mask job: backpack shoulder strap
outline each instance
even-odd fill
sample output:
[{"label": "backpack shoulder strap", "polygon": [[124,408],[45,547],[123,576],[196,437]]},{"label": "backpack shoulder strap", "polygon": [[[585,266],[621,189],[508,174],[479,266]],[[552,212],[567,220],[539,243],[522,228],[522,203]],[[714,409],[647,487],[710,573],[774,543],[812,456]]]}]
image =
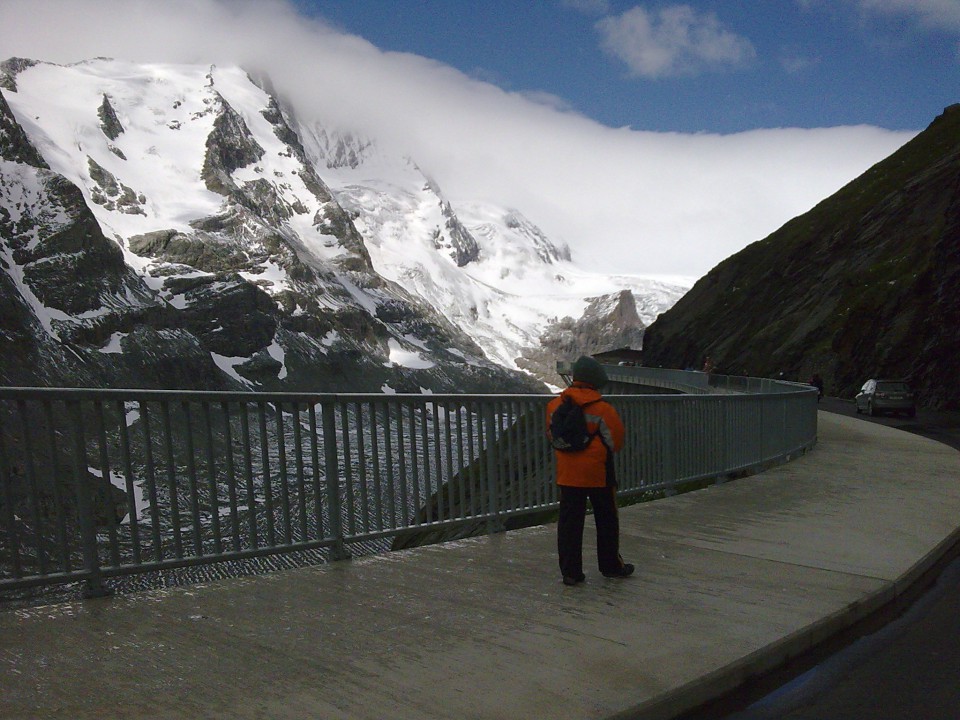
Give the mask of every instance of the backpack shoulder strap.
[{"label": "backpack shoulder strap", "polygon": [[[600,424],[598,424],[598,428],[596,432],[590,434],[591,437],[598,437],[608,452],[608,457],[612,456],[613,452],[601,433],[600,428]],[[581,408],[585,408],[589,405],[599,402],[604,399],[602,397],[587,402],[580,406]]]},{"label": "backpack shoulder strap", "polygon": [[[591,439],[598,436],[606,448],[606,443],[604,442],[602,437],[600,433],[600,428],[598,423],[598,427],[596,431],[592,433],[588,433]],[[599,398],[586,402],[579,406],[583,412],[589,405],[591,405],[598,402],[603,398]],[[584,417],[585,421],[587,419]]]}]

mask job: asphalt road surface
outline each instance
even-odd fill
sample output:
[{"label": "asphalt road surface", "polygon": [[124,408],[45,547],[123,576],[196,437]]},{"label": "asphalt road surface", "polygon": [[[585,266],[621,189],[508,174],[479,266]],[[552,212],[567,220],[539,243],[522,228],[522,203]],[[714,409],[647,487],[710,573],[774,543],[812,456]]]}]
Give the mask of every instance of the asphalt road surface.
[{"label": "asphalt road surface", "polygon": [[[743,720],[960,720],[960,558],[946,565],[932,583],[900,616],[882,619],[883,626],[840,640],[848,645],[824,658],[806,660],[815,666],[794,677],[768,678],[763,686],[724,701],[694,717]],[[915,419],[882,416],[862,419],[926,436],[960,449],[960,412],[919,411]],[[855,416],[853,402],[825,397],[820,404],[823,410]]]}]

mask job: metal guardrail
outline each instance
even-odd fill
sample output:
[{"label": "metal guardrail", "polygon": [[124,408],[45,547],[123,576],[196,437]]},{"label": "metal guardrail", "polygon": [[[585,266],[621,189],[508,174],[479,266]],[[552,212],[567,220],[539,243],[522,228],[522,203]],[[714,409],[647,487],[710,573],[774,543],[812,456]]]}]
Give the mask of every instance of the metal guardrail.
[{"label": "metal guardrail", "polygon": [[[83,580],[88,596],[107,593],[106,578],[297,551],[320,551],[325,560],[348,558],[351,548],[389,540],[413,529],[444,529],[485,522],[487,531],[501,530],[509,517],[546,512],[557,506],[553,455],[545,438],[545,395],[377,395],[189,392],[135,390],[0,388],[0,591]],[[616,461],[621,497],[669,490],[684,483],[738,473],[782,461],[812,446],[816,439],[816,391],[778,383],[759,392],[686,395],[611,395],[627,427],[626,444]],[[651,384],[659,380],[645,368],[607,367],[612,380]]]},{"label": "metal guardrail", "polygon": [[[733,393],[772,394],[793,393],[809,390],[809,385],[773,379],[723,375],[696,371],[625,365],[605,366],[607,374],[612,383],[621,388],[625,385],[643,385],[678,391],[689,394],[720,394]],[[568,379],[573,368],[570,363],[558,363],[558,372]]]}]

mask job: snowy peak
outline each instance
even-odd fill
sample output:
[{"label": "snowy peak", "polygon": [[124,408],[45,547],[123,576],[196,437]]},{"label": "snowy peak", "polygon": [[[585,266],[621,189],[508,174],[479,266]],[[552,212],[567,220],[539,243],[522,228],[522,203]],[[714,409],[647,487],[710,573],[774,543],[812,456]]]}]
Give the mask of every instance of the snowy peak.
[{"label": "snowy peak", "polygon": [[572,261],[569,247],[565,245],[561,248],[556,247],[544,234],[538,227],[529,221],[517,211],[511,210],[505,215],[504,220],[506,227],[528,240],[529,245],[536,252],[539,259],[546,264]]},{"label": "snowy peak", "polygon": [[16,76],[22,71],[34,65],[41,64],[37,61],[23,58],[14,57],[6,60],[0,61],[0,89],[4,89],[11,92],[17,92]]},{"label": "snowy peak", "polygon": [[[583,272],[573,264],[568,248],[557,246],[519,212],[476,202],[451,201],[411,157],[394,157],[358,134],[330,129],[278,101],[239,68],[132,63],[101,59],[65,66],[14,59],[0,65],[0,237],[5,278],[0,289],[33,316],[16,327],[42,327],[51,343],[67,342],[85,370],[83,381],[186,387],[342,388],[363,389],[432,387],[438,389],[534,387],[515,373],[525,348],[538,347],[545,330],[565,317],[580,317],[592,298],[632,291],[635,331],[648,321],[638,309],[672,304],[684,288],[657,286],[651,299],[641,278],[612,279]],[[171,358],[182,358],[183,369],[170,371]]]}]

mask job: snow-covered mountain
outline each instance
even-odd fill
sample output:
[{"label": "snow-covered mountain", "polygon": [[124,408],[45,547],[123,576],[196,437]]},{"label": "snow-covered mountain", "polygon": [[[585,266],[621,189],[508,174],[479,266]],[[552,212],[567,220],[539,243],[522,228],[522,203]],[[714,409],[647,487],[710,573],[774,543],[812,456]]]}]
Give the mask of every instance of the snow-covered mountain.
[{"label": "snow-covered mountain", "polygon": [[297,114],[236,68],[136,64],[99,59],[68,66],[14,59],[0,65],[0,294],[6,309],[0,316],[0,332],[16,342],[16,352],[0,356],[4,382],[64,382],[192,387],[259,387],[267,389],[492,389],[536,387],[517,370],[520,366],[548,380],[553,359],[524,363],[556,323],[573,323],[588,309],[633,305],[639,323],[606,340],[613,346],[636,341],[644,326],[673,304],[687,288],[638,278],[611,278],[579,270],[565,247],[557,247],[518,211],[478,202],[453,206],[414,159],[384,156],[375,142]]},{"label": "snow-covered mountain", "polygon": [[643,326],[649,324],[681,295],[684,288],[651,279],[607,276],[583,271],[572,261],[569,248],[556,246],[519,211],[478,202],[461,203],[454,209],[438,187],[412,160],[393,161],[378,156],[372,144],[345,137],[316,159],[328,167],[323,176],[341,205],[352,215],[378,273],[418,294],[467,332],[492,360],[513,368],[524,350],[538,345],[543,333],[561,318],[580,318],[592,299],[603,296],[619,297],[620,290],[631,290]]}]

